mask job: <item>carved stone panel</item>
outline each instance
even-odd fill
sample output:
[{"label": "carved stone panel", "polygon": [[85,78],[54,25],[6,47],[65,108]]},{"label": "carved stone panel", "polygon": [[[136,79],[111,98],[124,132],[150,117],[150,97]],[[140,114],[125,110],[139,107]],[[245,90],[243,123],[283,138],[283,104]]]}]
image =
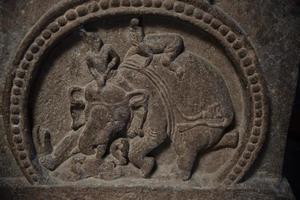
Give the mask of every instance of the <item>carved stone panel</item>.
[{"label": "carved stone panel", "polygon": [[159,184],[175,185],[179,187],[216,187],[237,184],[244,176],[257,157],[266,137],[268,120],[268,104],[267,93],[257,56],[251,43],[236,23],[205,2],[200,1],[198,6],[184,2],[168,0],[101,0],[99,1],[64,1],[55,6],[39,20],[26,36],[18,48],[13,64],[11,75],[6,86],[6,122],[7,136],[14,155],[22,171],[30,183],[37,184],[93,183],[125,185],[135,181],[142,185]]}]

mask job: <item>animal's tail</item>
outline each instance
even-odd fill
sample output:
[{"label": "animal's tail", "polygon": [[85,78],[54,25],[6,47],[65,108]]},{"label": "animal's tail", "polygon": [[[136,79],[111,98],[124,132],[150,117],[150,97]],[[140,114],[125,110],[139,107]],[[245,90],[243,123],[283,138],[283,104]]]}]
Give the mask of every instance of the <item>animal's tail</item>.
[{"label": "animal's tail", "polygon": [[214,104],[209,106],[207,106],[209,107],[205,110],[195,115],[190,116],[186,115],[183,113],[176,107],[177,116],[178,116],[182,119],[177,121],[180,121],[184,123],[179,123],[177,127],[181,133],[197,126],[201,126],[201,125],[210,127],[215,128],[225,128],[231,124],[233,119],[233,114],[232,112],[224,113],[224,112],[219,104]]}]

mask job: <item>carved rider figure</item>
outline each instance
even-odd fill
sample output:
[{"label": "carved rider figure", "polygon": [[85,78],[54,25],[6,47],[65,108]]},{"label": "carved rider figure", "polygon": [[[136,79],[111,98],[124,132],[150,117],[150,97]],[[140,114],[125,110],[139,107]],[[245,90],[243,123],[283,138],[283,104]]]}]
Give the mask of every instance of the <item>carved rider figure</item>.
[{"label": "carved rider figure", "polygon": [[129,34],[129,39],[131,44],[131,48],[130,48],[125,56],[125,59],[133,55],[137,54],[142,56],[147,57],[144,68],[150,64],[153,59],[153,55],[158,54],[160,55],[160,61],[163,66],[168,67],[168,69],[181,76],[182,71],[181,67],[177,66],[175,63],[171,63],[184,51],[184,43],[182,38],[180,35],[173,33],[169,33],[149,34],[145,35],[143,28],[140,24],[140,19],[134,18],[130,21]]},{"label": "carved rider figure", "polygon": [[[46,155],[40,159],[41,163],[48,169],[53,170],[70,157],[75,154],[80,153],[87,155],[95,155],[100,161],[106,152],[108,143],[114,139],[112,138],[120,137],[126,132],[133,137],[137,134],[142,134],[142,126],[147,114],[147,92],[143,90],[133,90],[130,86],[124,79],[120,80],[114,80],[116,76],[116,69],[119,63],[119,58],[117,54],[110,45],[104,44],[97,34],[83,32],[85,42],[89,45],[90,50],[87,54],[86,63],[90,72],[94,79],[87,85],[83,88],[79,87],[71,87],[70,94],[71,105],[70,109],[72,118],[72,130],[54,147],[52,152]],[[129,131],[128,125],[130,121],[134,122]],[[119,163],[125,163],[123,160]],[[135,115],[135,110],[138,113]]]}]

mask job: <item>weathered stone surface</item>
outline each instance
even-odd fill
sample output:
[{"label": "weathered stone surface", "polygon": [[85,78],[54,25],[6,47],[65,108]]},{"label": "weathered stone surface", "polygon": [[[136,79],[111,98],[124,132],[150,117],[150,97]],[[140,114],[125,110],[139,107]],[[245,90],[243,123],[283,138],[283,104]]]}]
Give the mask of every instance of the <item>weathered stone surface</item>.
[{"label": "weathered stone surface", "polygon": [[[133,0],[129,1],[37,1],[1,2],[2,25],[1,36],[1,75],[2,113],[4,125],[1,129],[1,160],[0,171],[3,196],[9,198],[15,192],[15,199],[46,198],[58,199],[54,193],[60,194],[61,199],[94,199],[98,197],[104,199],[292,199],[286,182],[282,180],[281,170],[287,126],[297,77],[300,21],[293,4],[286,1],[245,1],[231,2],[227,1],[205,2],[160,0],[146,1]],[[34,186],[30,186],[23,180],[24,176]],[[79,187],[78,194],[69,191]]]},{"label": "weathered stone surface", "polygon": [[50,199],[60,199],[64,200],[75,199],[103,199],[134,200],[139,199],[143,200],[162,199],[175,200],[189,199],[193,200],[204,199],[212,199],[216,200],[229,199],[251,199],[249,200],[260,199],[269,200],[278,199],[283,200],[292,199],[291,192],[285,182],[283,181],[279,189],[278,186],[274,186],[271,182],[262,184],[262,186],[258,181],[255,187],[246,186],[242,184],[237,187],[233,188],[202,189],[198,188],[193,189],[184,187],[179,190],[178,187],[174,186],[163,185],[157,183],[150,188],[141,186],[137,183],[133,184],[128,184],[128,186],[119,186],[102,184],[101,186],[93,185],[93,187],[77,186],[52,186],[52,188],[40,186],[25,186],[19,187],[14,184],[9,186],[4,186],[2,191],[0,191],[1,197],[8,197],[8,200],[12,195],[16,199],[28,200],[33,198],[37,200]]}]

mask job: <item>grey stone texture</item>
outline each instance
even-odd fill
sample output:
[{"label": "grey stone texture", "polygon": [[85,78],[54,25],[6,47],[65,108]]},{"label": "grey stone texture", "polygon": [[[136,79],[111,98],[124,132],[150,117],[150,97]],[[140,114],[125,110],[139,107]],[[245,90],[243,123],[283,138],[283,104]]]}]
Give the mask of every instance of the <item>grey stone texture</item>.
[{"label": "grey stone texture", "polygon": [[[24,134],[26,155],[24,160],[11,133],[14,121],[9,113],[14,107],[10,107],[12,83],[18,65],[13,61],[26,62],[31,58],[19,59],[16,53],[24,50],[24,43],[31,44],[34,36],[62,10],[73,5],[99,5],[100,12],[105,13],[118,6],[119,1],[49,0],[0,1],[0,4],[0,191],[0,199],[194,199],[293,199],[292,192],[282,174],[283,157],[289,120],[298,76],[300,48],[300,9],[295,2],[288,0],[217,0],[209,2],[202,0],[183,0],[179,2],[155,0],[129,1],[135,7],[117,11],[127,13],[122,18],[114,11],[106,18],[99,17],[88,23],[83,20],[62,39],[54,33],[49,40],[57,39],[55,46],[47,47],[48,53],[38,65],[40,70],[27,76],[34,80],[34,84],[30,85],[31,97],[20,107],[29,110],[30,116],[21,116],[21,121],[31,121],[27,125],[31,131],[28,135]],[[199,18],[197,7],[210,14],[202,16],[201,20],[222,33],[221,28],[213,23],[217,19],[231,28],[235,42],[237,37],[244,41],[245,48],[249,50],[250,67],[247,73],[251,82],[252,73],[257,73],[260,90],[258,97],[249,85],[242,71],[235,72],[231,66],[235,65],[235,56],[230,54],[231,49],[225,44],[224,50],[217,45],[225,39],[230,43],[230,34],[218,41],[210,38],[215,32],[204,28],[204,32],[190,24],[189,15]],[[167,103],[173,113],[174,107],[195,121],[181,122],[175,111],[173,123],[177,131],[167,128],[171,117],[161,111]],[[161,83],[171,90],[161,89],[157,91],[139,71],[147,68],[149,77],[156,73],[154,83]],[[162,17],[167,11],[155,12],[163,6],[169,10],[167,2],[171,2],[173,11],[177,17]],[[262,107],[263,118],[250,114],[256,105]],[[245,164],[232,164],[246,156],[247,150],[251,153]],[[93,106],[98,103],[109,102],[112,108]],[[71,13],[65,17],[71,22],[62,28],[71,27],[73,22]],[[259,137],[255,137],[256,126],[262,128]],[[116,106],[122,99],[128,101],[125,106]],[[114,138],[120,132],[127,132],[121,139]],[[232,42],[233,49],[240,50],[239,44]],[[160,103],[161,99],[168,99],[164,105]],[[30,165],[24,168],[27,157]],[[85,14],[85,9],[75,11],[81,13]],[[247,66],[247,59],[240,63]],[[104,88],[102,93],[98,94],[99,88]],[[158,97],[170,93],[170,97]],[[250,103],[257,98],[258,104]],[[26,132],[27,128],[21,128],[21,132]],[[253,138],[258,140],[249,145]],[[180,127],[186,135],[180,134]],[[43,20],[37,21],[46,13]],[[188,20],[181,21],[181,17]]]}]

